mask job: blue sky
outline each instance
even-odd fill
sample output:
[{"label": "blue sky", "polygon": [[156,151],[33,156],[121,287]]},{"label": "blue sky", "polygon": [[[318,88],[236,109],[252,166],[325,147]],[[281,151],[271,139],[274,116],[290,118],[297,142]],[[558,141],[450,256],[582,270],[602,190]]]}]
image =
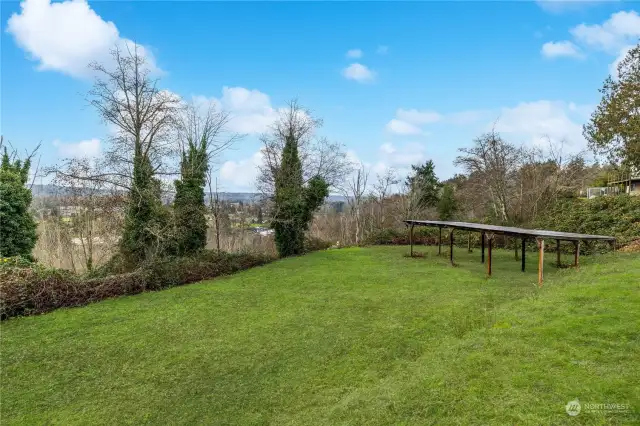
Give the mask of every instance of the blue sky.
[{"label": "blue sky", "polygon": [[433,159],[439,176],[446,179],[457,171],[452,163],[458,148],[471,145],[472,139],[495,123],[504,136],[517,144],[544,146],[543,137],[563,143],[565,151],[576,152],[586,147],[580,129],[599,100],[598,89],[618,59],[640,36],[640,19],[637,4],[621,2],[353,2],[293,3],[114,1],[104,2],[29,0],[18,2],[1,1],[1,132],[17,149],[29,149],[41,142],[42,163],[51,164],[66,156],[97,155],[107,142],[108,130],[83,97],[92,84],[85,67],[89,61],[105,59],[110,46],[129,39],[143,46],[150,62],[162,73],[161,85],[188,100],[217,102],[232,114],[231,129],[248,135],[219,159],[219,175],[223,190],[252,190],[256,164],[260,161],[258,137],[288,100],[295,98],[325,121],[320,134],[345,145],[350,157],[364,163],[374,175],[391,166],[404,174],[411,164]]}]

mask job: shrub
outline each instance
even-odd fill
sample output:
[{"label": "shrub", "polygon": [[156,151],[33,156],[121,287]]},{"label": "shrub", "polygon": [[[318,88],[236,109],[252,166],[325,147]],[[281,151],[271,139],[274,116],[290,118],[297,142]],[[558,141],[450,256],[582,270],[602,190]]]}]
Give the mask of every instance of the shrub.
[{"label": "shrub", "polygon": [[304,249],[306,253],[316,251],[325,250],[331,247],[333,243],[314,237],[305,237]]},{"label": "shrub", "polygon": [[[388,228],[373,232],[366,237],[364,241],[365,245],[407,245],[410,243],[409,238],[409,232],[408,228],[402,229]],[[438,229],[429,227],[414,227],[413,239],[413,243],[417,245],[433,245],[438,243]],[[447,234],[443,230],[443,242]]]},{"label": "shrub", "polygon": [[[549,208],[533,225],[535,228],[577,233],[607,235],[616,237],[618,245],[624,245],[640,237],[640,197],[624,195],[600,197],[591,199],[566,199],[560,200]],[[608,249],[606,244],[593,244],[594,248]]]},{"label": "shrub", "polygon": [[113,297],[163,289],[232,273],[270,262],[274,258],[262,255],[249,253],[232,254],[203,251],[191,257],[164,258],[147,264],[132,272],[114,275],[88,277],[76,275],[68,271],[43,267],[36,264],[7,265],[0,268],[0,317],[4,319],[15,316],[40,314],[64,307],[80,306]]}]

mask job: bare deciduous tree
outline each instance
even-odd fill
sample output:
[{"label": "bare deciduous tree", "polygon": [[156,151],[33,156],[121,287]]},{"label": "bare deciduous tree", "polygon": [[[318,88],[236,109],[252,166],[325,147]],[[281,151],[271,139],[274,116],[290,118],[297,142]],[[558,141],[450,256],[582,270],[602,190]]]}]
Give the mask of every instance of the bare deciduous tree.
[{"label": "bare deciduous tree", "polygon": [[455,159],[454,164],[462,167],[468,174],[477,174],[482,178],[477,181],[476,191],[486,194],[496,218],[504,223],[508,223],[512,220],[511,203],[513,194],[514,178],[521,164],[522,150],[504,140],[496,131],[493,130],[475,139],[473,148],[459,148],[460,155]]},{"label": "bare deciduous tree", "polygon": [[376,223],[376,227],[379,229],[383,228],[385,224],[385,204],[388,200],[387,199],[393,189],[400,181],[397,176],[397,172],[392,168],[388,168],[381,174],[376,174],[376,181],[373,186],[372,194],[376,201],[377,206]]},{"label": "bare deciduous tree", "polygon": [[280,163],[285,142],[288,135],[293,136],[296,140],[303,173],[303,184],[316,176],[323,178],[329,186],[335,188],[341,184],[349,170],[350,165],[341,145],[322,137],[317,137],[316,130],[323,125],[321,120],[313,116],[311,112],[293,100],[285,110],[281,112],[279,118],[271,127],[271,133],[261,135],[263,163],[258,166],[259,174],[257,181],[257,188],[266,198],[270,198],[274,193],[276,176],[280,167]]},{"label": "bare deciduous tree", "polygon": [[362,221],[361,212],[364,195],[367,189],[367,184],[369,172],[360,162],[355,169],[353,175],[347,181],[344,186],[344,194],[350,207],[350,211],[354,219],[355,231],[355,243],[359,244],[361,240],[362,228]]}]

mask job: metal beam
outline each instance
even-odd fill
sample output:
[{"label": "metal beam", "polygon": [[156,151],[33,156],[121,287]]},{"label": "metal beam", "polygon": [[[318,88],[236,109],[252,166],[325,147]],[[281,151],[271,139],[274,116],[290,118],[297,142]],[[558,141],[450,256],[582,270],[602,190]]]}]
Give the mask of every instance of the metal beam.
[{"label": "metal beam", "polygon": [[486,235],[485,232],[482,232],[481,235],[481,263],[484,263],[485,261],[485,239]]},{"label": "metal beam", "polygon": [[438,246],[438,255],[441,255],[441,251],[442,237],[442,227],[439,227],[439,231]]},{"label": "metal beam", "polygon": [[560,268],[561,266],[561,256],[560,245],[560,241],[558,238],[556,241],[556,246],[557,260],[556,264],[557,268]]},{"label": "metal beam", "polygon": [[580,245],[580,241],[577,241],[573,244],[575,245],[574,258],[574,264],[573,266],[577,269],[579,269],[579,257]]}]

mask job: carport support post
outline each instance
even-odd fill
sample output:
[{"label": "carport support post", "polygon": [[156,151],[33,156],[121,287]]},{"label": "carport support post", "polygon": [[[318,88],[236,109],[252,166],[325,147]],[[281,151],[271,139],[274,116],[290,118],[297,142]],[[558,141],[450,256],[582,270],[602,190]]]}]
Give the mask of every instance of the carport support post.
[{"label": "carport support post", "polygon": [[468,253],[472,253],[471,242],[471,241],[472,235],[471,237],[471,232],[468,232]]},{"label": "carport support post", "polygon": [[410,256],[413,257],[413,230],[414,226],[413,222],[410,226],[409,234],[410,250]]},{"label": "carport support post", "polygon": [[492,273],[492,247],[493,235],[489,235],[488,238],[488,252],[487,273],[489,277],[490,277]]},{"label": "carport support post", "polygon": [[521,268],[522,272],[525,272],[525,253],[526,253],[525,249],[526,243],[526,239],[524,238],[522,238],[521,243]]},{"label": "carport support post", "polygon": [[481,235],[481,263],[484,263],[485,261],[485,232],[482,232]]},{"label": "carport support post", "polygon": [[573,266],[577,269],[579,269],[579,254],[580,246],[580,242],[579,240],[574,242],[575,247],[574,256],[574,264]]},{"label": "carport support post", "polygon": [[449,252],[450,262],[452,266],[454,263],[453,259],[453,255],[454,235],[454,231],[453,227],[450,231],[449,236],[449,242],[450,248]]},{"label": "carport support post", "polygon": [[543,280],[543,276],[544,256],[544,252],[545,246],[544,239],[540,238],[537,238],[537,242],[539,250],[538,271],[538,286],[542,288]]},{"label": "carport support post", "polygon": [[439,230],[438,247],[438,255],[441,255],[441,251],[442,237],[442,228],[443,227],[439,226]]},{"label": "carport support post", "polygon": [[561,267],[561,256],[560,245],[560,241],[558,238],[556,241],[557,265],[557,269]]}]

